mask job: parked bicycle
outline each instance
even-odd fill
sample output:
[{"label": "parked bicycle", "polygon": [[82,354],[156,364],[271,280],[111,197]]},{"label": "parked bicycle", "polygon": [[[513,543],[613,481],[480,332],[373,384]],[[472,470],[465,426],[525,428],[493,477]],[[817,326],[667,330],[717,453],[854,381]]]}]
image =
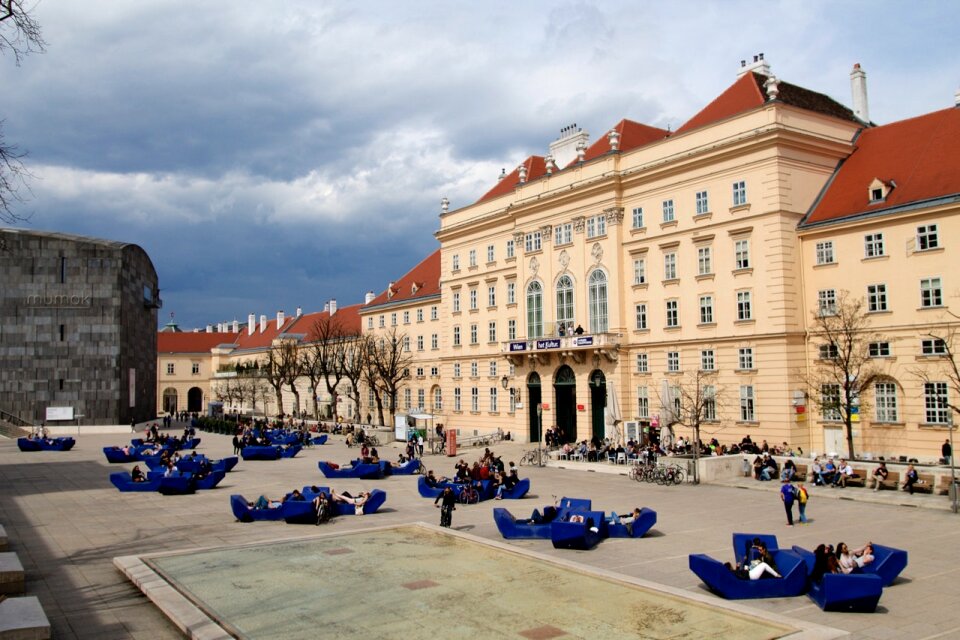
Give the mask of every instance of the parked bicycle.
[{"label": "parked bicycle", "polygon": [[519,463],[521,466],[530,465],[538,465],[546,462],[549,456],[549,451],[545,448],[541,449],[535,449],[526,451],[520,459]]}]

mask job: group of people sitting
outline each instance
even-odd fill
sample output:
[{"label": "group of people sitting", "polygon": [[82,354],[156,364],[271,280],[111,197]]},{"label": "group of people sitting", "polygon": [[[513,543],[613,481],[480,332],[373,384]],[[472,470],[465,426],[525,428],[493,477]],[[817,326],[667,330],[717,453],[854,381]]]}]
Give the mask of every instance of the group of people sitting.
[{"label": "group of people sitting", "polygon": [[[348,491],[338,493],[332,490],[328,493],[316,486],[312,486],[309,493],[316,494],[312,501],[316,517],[317,525],[328,521],[333,514],[334,503],[354,504],[356,514],[363,516],[363,506],[370,497],[370,492],[361,492],[356,496],[351,495]],[[261,494],[256,501],[248,502],[248,506],[256,510],[273,509],[281,508],[283,504],[289,501],[304,502],[308,498],[298,489],[294,489],[279,500],[271,499]]]},{"label": "group of people sitting", "polygon": [[[160,466],[163,470],[163,477],[173,477],[179,473],[179,465],[183,459],[197,464],[191,464],[193,478],[198,480],[205,478],[211,474],[213,470],[211,460],[198,455],[195,451],[183,458],[178,451],[172,452],[165,448],[160,455]],[[145,482],[149,479],[137,463],[131,472],[131,481],[136,482]]]},{"label": "group of people sitting", "polygon": [[811,476],[815,485],[820,486],[827,486],[845,488],[850,480],[860,477],[845,459],[841,459],[835,464],[833,458],[827,458],[823,463],[818,456],[814,460],[811,466]]},{"label": "group of people sitting", "polygon": [[482,487],[483,481],[491,481],[496,500],[502,499],[503,491],[512,489],[520,481],[516,464],[511,461],[506,469],[500,457],[495,455],[489,448],[485,448],[483,456],[471,466],[462,457],[455,466],[454,477],[448,478],[443,476],[437,477],[432,469],[428,471],[424,481],[428,487],[435,488],[449,482],[464,484],[471,483],[478,489]]},{"label": "group of people sitting", "polygon": [[826,573],[837,574],[843,574],[862,573],[864,567],[874,562],[875,558],[872,541],[857,549],[850,550],[846,543],[840,542],[836,546],[825,544],[819,544],[814,551],[815,560],[813,569],[811,573],[811,579],[818,582]]}]

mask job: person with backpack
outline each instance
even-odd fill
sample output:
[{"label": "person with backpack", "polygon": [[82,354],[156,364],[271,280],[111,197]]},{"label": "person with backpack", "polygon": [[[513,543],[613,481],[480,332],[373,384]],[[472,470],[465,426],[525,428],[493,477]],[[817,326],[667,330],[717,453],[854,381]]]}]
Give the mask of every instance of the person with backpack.
[{"label": "person with backpack", "polygon": [[799,512],[799,524],[807,524],[807,519],[805,513],[806,506],[809,499],[809,494],[802,481],[796,487],[797,500]]},{"label": "person with backpack", "polygon": [[795,489],[791,482],[787,481],[784,481],[781,488],[780,495],[782,501],[786,512],[788,526],[793,526],[793,515],[792,511],[794,502],[796,497]]}]

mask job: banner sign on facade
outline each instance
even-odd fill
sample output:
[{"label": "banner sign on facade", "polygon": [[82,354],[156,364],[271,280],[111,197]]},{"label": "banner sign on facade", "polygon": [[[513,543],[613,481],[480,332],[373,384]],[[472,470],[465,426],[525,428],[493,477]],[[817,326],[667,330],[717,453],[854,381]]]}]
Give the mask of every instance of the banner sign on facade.
[{"label": "banner sign on facade", "polygon": [[574,346],[588,346],[593,345],[593,340],[594,340],[593,336],[579,336],[574,338]]},{"label": "banner sign on facade", "polygon": [[536,343],[536,349],[553,349],[560,348],[561,344],[561,340],[558,338],[553,339],[538,340]]},{"label": "banner sign on facade", "polygon": [[527,348],[527,343],[524,341],[520,342],[511,342],[508,349],[512,352],[521,351],[525,351]]}]

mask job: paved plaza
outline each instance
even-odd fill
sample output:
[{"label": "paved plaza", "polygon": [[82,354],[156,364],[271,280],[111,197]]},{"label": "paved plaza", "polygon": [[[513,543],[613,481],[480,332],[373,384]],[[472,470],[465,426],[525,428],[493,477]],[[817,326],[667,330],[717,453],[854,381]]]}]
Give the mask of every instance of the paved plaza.
[{"label": "paved plaza", "polygon": [[[378,481],[325,481],[316,466],[318,459],[346,463],[355,454],[335,435],[330,444],[305,450],[294,459],[271,462],[241,462],[216,490],[185,496],[117,492],[108,479],[109,472],[132,469],[132,465],[108,465],[100,448],[125,442],[126,436],[82,436],[73,452],[20,453],[12,440],[0,440],[0,520],[26,571],[26,594],[40,597],[56,638],[180,638],[182,633],[114,567],[113,557],[296,538],[317,533],[341,532],[440,519],[436,508],[416,493],[416,478],[396,477]],[[876,614],[825,614],[806,597],[745,601],[739,604],[790,619],[846,630],[855,638],[910,638],[914,640],[960,637],[958,546],[960,517],[946,509],[946,498],[857,490],[813,489],[806,526],[787,527],[775,484],[737,481],[722,485],[664,487],[628,481],[623,468],[602,467],[592,473],[586,464],[579,468],[521,468],[521,475],[532,478],[532,492],[526,499],[460,507],[454,514],[453,527],[484,539],[501,540],[490,513],[494,506],[503,506],[522,517],[563,495],[592,498],[595,508],[625,512],[636,505],[656,509],[659,522],[643,540],[608,539],[589,552],[557,551],[546,541],[510,541],[511,545],[714,599],[687,567],[688,553],[699,552],[731,560],[730,533],[736,531],[775,533],[785,547],[794,543],[811,549],[822,541],[859,546],[868,540],[909,550],[910,562],[897,584],[885,590]],[[340,491],[380,487],[389,493],[386,505],[378,514],[364,518],[342,517],[318,528],[267,522],[236,523],[228,505],[230,494],[280,496],[294,487],[325,483]],[[205,434],[199,450],[216,459],[231,453],[230,437]],[[427,455],[426,466],[449,476],[454,459]],[[494,449],[506,461],[517,460],[525,445],[501,443]],[[396,460],[398,446],[381,446],[383,458]],[[460,450],[471,463],[482,449]]]}]

